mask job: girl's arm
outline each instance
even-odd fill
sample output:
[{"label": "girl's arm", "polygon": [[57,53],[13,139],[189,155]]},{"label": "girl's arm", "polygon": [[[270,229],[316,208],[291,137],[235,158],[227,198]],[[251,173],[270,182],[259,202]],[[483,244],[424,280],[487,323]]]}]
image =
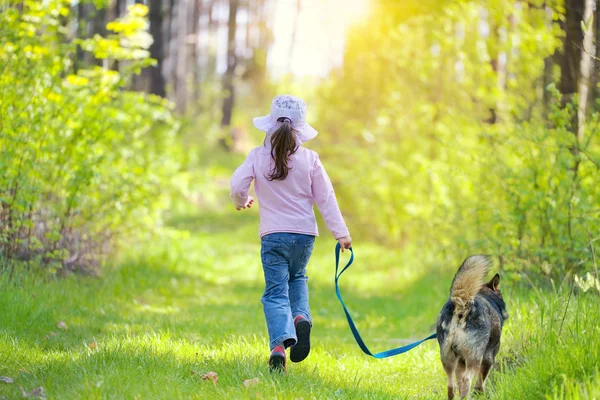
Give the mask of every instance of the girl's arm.
[{"label": "girl's arm", "polygon": [[252,181],[255,177],[252,159],[253,157],[253,152],[250,152],[243,164],[235,171],[230,182],[231,188],[230,196],[235,204],[235,208],[239,210],[243,208],[250,207],[254,201],[252,197],[248,196],[248,191]]},{"label": "girl's arm", "polygon": [[332,233],[335,239],[338,240],[349,237],[349,232],[341,213],[338,205],[333,187],[331,182],[318,156],[316,157],[312,172],[312,196],[322,215],[328,228]]}]

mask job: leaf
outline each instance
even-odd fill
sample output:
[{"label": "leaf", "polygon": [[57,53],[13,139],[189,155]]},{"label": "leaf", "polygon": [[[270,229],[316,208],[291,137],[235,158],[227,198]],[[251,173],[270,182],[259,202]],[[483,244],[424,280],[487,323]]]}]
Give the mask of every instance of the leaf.
[{"label": "leaf", "polygon": [[58,321],[57,327],[60,329],[64,330],[68,329],[67,325],[64,321],[60,321],[59,323]]},{"label": "leaf", "polygon": [[259,383],[259,379],[257,378],[252,378],[254,379],[243,380],[243,385],[247,388],[254,386],[255,386]]},{"label": "leaf", "polygon": [[218,377],[216,373],[214,372],[209,372],[205,374],[202,377],[203,380],[210,380],[216,387],[217,385]]},{"label": "leaf", "polygon": [[88,346],[89,349],[93,350],[98,348],[98,345],[96,341],[89,343]]},{"label": "leaf", "polygon": [[28,393],[22,388],[24,387],[20,387],[21,392],[23,397],[26,398],[31,398],[46,399],[45,391],[43,387],[39,387],[34,389]]},{"label": "leaf", "polygon": [[43,338],[46,340],[48,340],[52,337],[58,336],[60,334],[56,332],[51,332]]},{"label": "leaf", "polygon": [[10,384],[14,383],[13,379],[12,379],[8,377],[0,376],[0,382],[4,382],[5,383]]}]

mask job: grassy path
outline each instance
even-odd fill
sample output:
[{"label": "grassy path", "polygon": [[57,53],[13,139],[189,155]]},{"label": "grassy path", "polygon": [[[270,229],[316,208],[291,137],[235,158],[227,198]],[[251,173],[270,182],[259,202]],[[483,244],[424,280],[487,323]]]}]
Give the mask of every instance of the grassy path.
[{"label": "grassy path", "polygon": [[[382,361],[367,359],[354,343],[334,293],[332,263],[333,241],[326,235],[319,239],[309,270],[311,302],[314,318],[314,350],[304,363],[289,366],[286,376],[270,376],[266,367],[267,341],[260,299],[263,287],[256,230],[256,214],[233,213],[226,215],[188,215],[173,221],[167,235],[139,249],[131,249],[118,266],[104,269],[102,279],[77,277],[46,283],[32,275],[20,276],[16,286],[7,284],[6,276],[0,274],[0,375],[14,379],[13,385],[0,382],[0,398],[21,398],[20,386],[27,391],[42,386],[50,399],[145,399],[320,398],[359,399],[445,398],[445,377],[439,362],[437,343],[431,340],[410,353]],[[565,294],[556,296],[507,285],[504,289],[511,317],[505,329],[505,338],[499,364],[490,377],[490,398],[600,398],[600,345],[599,300],[591,295],[573,296],[565,314]],[[375,351],[397,346],[406,338],[419,338],[431,332],[459,260],[445,267],[431,267],[401,254],[369,244],[357,243],[358,259],[354,269],[344,277],[343,293],[367,342]],[[200,377],[210,371],[218,375],[217,385]],[[246,389],[242,380],[258,378],[258,384]]]}]

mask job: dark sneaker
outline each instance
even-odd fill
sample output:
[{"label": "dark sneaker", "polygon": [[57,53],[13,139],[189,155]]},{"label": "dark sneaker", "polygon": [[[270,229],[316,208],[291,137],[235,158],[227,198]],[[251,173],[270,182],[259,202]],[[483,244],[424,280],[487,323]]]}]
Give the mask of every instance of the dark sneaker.
[{"label": "dark sneaker", "polygon": [[286,368],[286,355],[284,347],[280,345],[275,347],[272,351],[271,355],[269,359],[269,368],[271,372],[285,372]]},{"label": "dark sneaker", "polygon": [[295,363],[303,361],[309,355],[310,351],[310,340],[311,324],[305,317],[299,316],[294,319],[295,329],[296,329],[297,343],[291,347],[290,354],[290,360]]}]

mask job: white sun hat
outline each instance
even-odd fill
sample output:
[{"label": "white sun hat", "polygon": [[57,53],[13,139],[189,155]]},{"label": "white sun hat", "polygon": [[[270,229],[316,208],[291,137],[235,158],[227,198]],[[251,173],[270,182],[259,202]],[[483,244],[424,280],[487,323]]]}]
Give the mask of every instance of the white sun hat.
[{"label": "white sun hat", "polygon": [[277,119],[284,118],[288,118],[291,122],[292,127],[297,133],[298,139],[303,143],[308,141],[317,136],[318,132],[306,122],[306,103],[300,98],[289,95],[278,95],[273,100],[270,114],[266,116],[254,118],[253,122],[256,128],[267,133],[267,137],[271,135],[283,124]]}]

